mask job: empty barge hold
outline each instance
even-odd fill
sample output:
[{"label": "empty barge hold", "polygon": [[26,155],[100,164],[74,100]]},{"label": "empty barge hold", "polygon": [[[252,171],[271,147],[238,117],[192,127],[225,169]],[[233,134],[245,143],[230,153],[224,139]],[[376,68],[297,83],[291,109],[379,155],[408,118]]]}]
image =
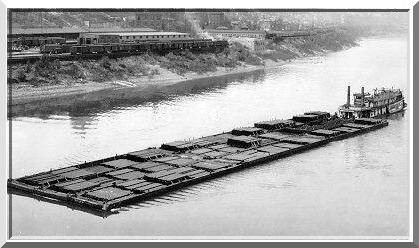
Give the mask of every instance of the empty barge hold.
[{"label": "empty barge hold", "polygon": [[73,205],[90,210],[106,211],[162,194],[166,192],[226,174],[240,169],[287,156],[329,143],[338,140],[343,139],[389,125],[386,120],[365,118],[353,119],[343,119],[324,112],[314,111],[298,115],[288,120],[274,120],[256,123],[251,127],[241,127],[228,132],[186,141],[177,141],[164,144],[159,148],[150,148],[104,159],[14,179],[8,180],[8,188],[13,192],[43,199],[47,201]]}]

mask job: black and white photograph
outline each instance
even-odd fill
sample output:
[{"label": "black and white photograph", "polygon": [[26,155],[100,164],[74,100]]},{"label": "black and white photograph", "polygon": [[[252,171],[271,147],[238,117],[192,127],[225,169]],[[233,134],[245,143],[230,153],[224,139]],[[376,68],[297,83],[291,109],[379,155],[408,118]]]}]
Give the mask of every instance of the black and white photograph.
[{"label": "black and white photograph", "polygon": [[130,8],[89,9],[77,5],[75,9],[49,8],[7,8],[7,78],[6,105],[9,155],[7,181],[9,236],[14,240],[128,239],[137,240],[340,240],[409,240],[411,233],[412,100],[411,59],[411,10],[398,8],[374,9],[338,9],[238,8],[188,8],[143,8],[140,2]]}]

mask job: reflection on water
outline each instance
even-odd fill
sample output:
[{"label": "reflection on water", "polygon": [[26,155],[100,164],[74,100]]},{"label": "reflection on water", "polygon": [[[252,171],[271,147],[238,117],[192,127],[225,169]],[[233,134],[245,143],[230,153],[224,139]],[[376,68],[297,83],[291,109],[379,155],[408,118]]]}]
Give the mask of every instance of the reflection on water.
[{"label": "reflection on water", "polygon": [[188,95],[199,94],[205,92],[215,92],[226,88],[228,84],[233,82],[240,83],[245,81],[254,83],[263,81],[266,73],[262,70],[258,70],[250,72],[239,74],[220,76],[213,78],[207,78],[184,81],[172,85],[162,86],[151,86],[144,90],[135,88],[109,89],[89,93],[78,96],[64,96],[57,98],[39,100],[24,104],[14,105],[10,114],[14,117],[21,116],[35,116],[41,119],[48,119],[50,115],[65,114],[72,116],[80,116],[93,115],[110,111],[133,107],[147,103],[159,104],[163,101],[170,101],[181,95]]},{"label": "reflection on water", "polygon": [[[317,149],[228,175],[120,209],[117,214],[100,217],[72,208],[13,194],[12,232],[14,236],[62,235],[83,236],[195,236],[216,235],[235,236],[239,235],[262,236],[405,236],[408,231],[408,112],[389,117],[389,126],[364,135],[333,143]],[[218,78],[180,84],[153,94],[134,97],[139,92],[123,92],[120,101],[102,101],[100,96],[94,95],[89,99],[98,99],[92,104],[79,104],[72,108],[64,106],[20,112],[13,120],[12,148],[13,162],[12,176],[16,177],[111,156],[158,145],[165,142],[203,136],[230,130],[235,127],[252,125],[256,121],[278,118],[288,118],[295,114],[310,110],[336,111],[338,106],[345,102],[347,84],[356,92],[364,85],[367,91],[377,87],[399,87],[407,94],[407,38],[393,38],[389,39],[367,39],[360,42],[360,46],[326,56],[300,59],[278,68],[245,75]],[[43,118],[35,117],[44,112]]]},{"label": "reflection on water", "polygon": [[82,138],[87,133],[88,129],[94,128],[95,127],[95,123],[97,120],[96,116],[88,115],[86,116],[78,117],[70,116],[70,121],[71,125],[74,130],[75,134],[79,134]]}]

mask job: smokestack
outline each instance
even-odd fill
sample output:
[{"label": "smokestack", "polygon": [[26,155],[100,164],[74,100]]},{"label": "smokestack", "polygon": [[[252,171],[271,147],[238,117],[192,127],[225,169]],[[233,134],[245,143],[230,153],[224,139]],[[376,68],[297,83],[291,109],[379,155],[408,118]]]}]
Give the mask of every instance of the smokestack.
[{"label": "smokestack", "polygon": [[350,104],[350,86],[348,86],[347,91],[347,105],[349,108]]},{"label": "smokestack", "polygon": [[364,87],[361,87],[361,107],[364,107]]}]

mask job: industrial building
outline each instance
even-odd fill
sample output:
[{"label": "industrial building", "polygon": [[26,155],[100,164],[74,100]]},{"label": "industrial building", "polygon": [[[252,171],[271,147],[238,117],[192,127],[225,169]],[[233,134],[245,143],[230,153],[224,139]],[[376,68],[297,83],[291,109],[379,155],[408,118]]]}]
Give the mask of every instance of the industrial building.
[{"label": "industrial building", "polygon": [[267,48],[267,41],[263,39],[259,40],[260,39],[255,39],[254,42],[253,46],[253,50],[257,53],[262,53],[266,52]]},{"label": "industrial building", "polygon": [[170,31],[175,31],[178,25],[184,26],[185,20],[185,12],[141,12],[136,14],[135,20],[133,25],[137,27],[141,27],[150,28],[157,30]]},{"label": "industrial building", "polygon": [[131,32],[154,32],[155,30],[148,28],[129,28],[131,29],[123,28],[101,28],[85,27],[80,28],[46,28],[42,29],[38,28],[12,28],[8,34],[8,38],[31,37],[60,37],[68,39],[76,39],[80,37],[80,34],[89,33],[107,33],[126,32],[124,33]]},{"label": "industrial building", "polygon": [[251,49],[257,53],[264,53],[266,50],[267,41],[265,40],[266,32],[261,30],[246,30],[244,29],[236,30],[221,28],[215,29],[209,29],[205,30],[207,33],[216,39],[224,39],[230,41],[238,42],[246,46]]},{"label": "industrial building", "polygon": [[113,43],[132,43],[144,41],[151,41],[156,40],[160,41],[175,40],[182,40],[191,39],[190,35],[186,33],[170,32],[123,32],[119,33],[118,31],[114,33],[84,33],[80,34],[79,41],[80,44],[90,44]]},{"label": "industrial building", "polygon": [[199,28],[205,28],[212,29],[216,28],[220,26],[230,26],[230,22],[223,12],[162,12],[146,11],[142,12],[136,13],[135,19],[132,23],[132,26],[139,27],[143,27],[152,28],[156,30],[163,31],[169,31],[190,32],[195,30],[196,26],[199,26]]},{"label": "industrial building", "polygon": [[208,29],[205,31],[212,36],[216,38],[227,38],[225,39],[232,38],[249,38],[264,39],[265,37],[265,32],[261,30],[235,30],[215,29]]}]

